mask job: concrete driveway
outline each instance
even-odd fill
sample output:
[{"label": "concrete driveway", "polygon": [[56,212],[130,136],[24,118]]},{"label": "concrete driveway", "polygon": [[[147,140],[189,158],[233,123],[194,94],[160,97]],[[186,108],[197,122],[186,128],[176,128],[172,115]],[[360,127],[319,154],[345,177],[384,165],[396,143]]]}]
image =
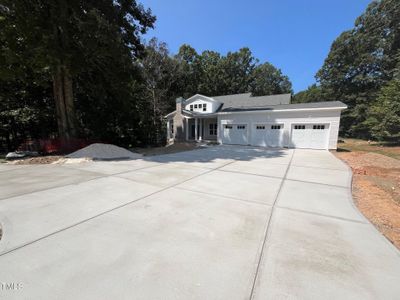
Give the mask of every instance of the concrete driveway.
[{"label": "concrete driveway", "polygon": [[394,299],[400,295],[400,253],[354,208],[350,192],[351,173],[347,167],[327,151],[299,150],[268,150],[250,147],[218,146],[205,149],[138,160],[115,162],[97,162],[69,165],[14,166],[0,165],[0,219],[3,229],[3,238],[0,242],[0,298],[9,299],[310,299]]}]

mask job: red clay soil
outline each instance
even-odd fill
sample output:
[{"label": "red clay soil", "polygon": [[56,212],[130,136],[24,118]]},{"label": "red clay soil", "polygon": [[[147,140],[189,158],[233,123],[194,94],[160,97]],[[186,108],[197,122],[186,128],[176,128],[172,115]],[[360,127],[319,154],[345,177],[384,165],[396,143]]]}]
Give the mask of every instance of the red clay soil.
[{"label": "red clay soil", "polygon": [[395,159],[381,154],[355,151],[357,152],[333,152],[336,156],[344,161],[352,168],[353,174],[353,196],[355,203],[359,209],[376,227],[387,238],[400,250],[400,160]]}]

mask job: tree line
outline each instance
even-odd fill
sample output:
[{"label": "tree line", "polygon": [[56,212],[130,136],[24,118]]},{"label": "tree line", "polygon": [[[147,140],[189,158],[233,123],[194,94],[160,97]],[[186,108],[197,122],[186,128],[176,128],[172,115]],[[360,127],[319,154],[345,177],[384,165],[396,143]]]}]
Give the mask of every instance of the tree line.
[{"label": "tree line", "polygon": [[[224,54],[209,50],[199,53],[189,45],[182,45],[177,54],[171,54],[166,44],[155,39],[145,42],[142,36],[154,25],[156,18],[150,10],[133,0],[68,0],[44,1],[0,0],[0,147],[4,150],[14,150],[17,145],[27,139],[60,137],[67,139],[75,137],[97,140],[118,144],[126,147],[158,144],[164,141],[165,129],[163,116],[174,109],[175,98],[182,96],[186,98],[197,93],[212,96],[250,92],[256,95],[292,93],[291,81],[279,69],[267,62],[260,62],[247,47]],[[365,12],[356,20],[354,28],[341,34],[334,42],[321,70],[316,74],[317,83],[306,90],[296,94],[293,101],[298,102],[341,100],[350,107],[343,115],[341,133],[348,136],[386,140],[398,140],[400,130],[399,67],[400,51],[400,3],[395,0],[372,1]]]},{"label": "tree line", "polygon": [[306,90],[295,94],[295,102],[305,102],[339,100],[347,104],[349,109],[344,111],[341,121],[341,133],[346,136],[368,139],[386,140],[400,142],[400,0],[382,0],[380,1],[372,1],[363,14],[357,18],[352,29],[344,32],[334,41],[322,67],[316,74],[317,83],[311,86]]},{"label": "tree line", "polygon": [[154,39],[144,43],[143,36],[153,26],[156,19],[151,10],[132,0],[100,0],[96,1],[74,0],[45,1],[1,0],[0,5],[0,142],[3,149],[12,150],[27,138],[39,138],[60,137],[66,139],[77,137],[106,141],[128,147],[162,143],[165,139],[164,115],[174,109],[175,99],[180,96],[187,97],[197,93],[213,96],[249,92],[257,94],[292,93],[292,88],[288,77],[270,63],[260,63],[247,47],[224,55],[214,51],[205,51],[198,53],[189,45],[183,45],[175,56],[169,53],[167,45]]}]

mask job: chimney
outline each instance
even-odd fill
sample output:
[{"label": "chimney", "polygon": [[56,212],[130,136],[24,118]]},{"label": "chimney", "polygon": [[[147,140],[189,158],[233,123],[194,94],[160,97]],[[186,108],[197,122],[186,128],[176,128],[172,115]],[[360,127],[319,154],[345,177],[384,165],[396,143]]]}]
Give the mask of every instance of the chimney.
[{"label": "chimney", "polygon": [[177,113],[181,113],[182,111],[182,105],[184,101],[185,100],[181,97],[177,98],[176,99],[176,111]]},{"label": "chimney", "polygon": [[174,134],[174,140],[177,141],[182,141],[185,139],[185,135],[183,127],[183,123],[182,106],[184,103],[184,98],[180,97],[176,99],[176,112],[173,118]]}]

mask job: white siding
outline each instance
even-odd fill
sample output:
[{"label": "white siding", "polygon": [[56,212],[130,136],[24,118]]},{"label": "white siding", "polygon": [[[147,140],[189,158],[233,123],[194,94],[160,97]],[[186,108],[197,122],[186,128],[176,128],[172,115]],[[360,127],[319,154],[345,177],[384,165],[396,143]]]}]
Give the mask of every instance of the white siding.
[{"label": "white siding", "polygon": [[193,105],[197,105],[197,108],[200,103],[203,107],[203,104],[206,104],[206,111],[203,111],[203,108],[199,109],[194,109],[194,111],[202,113],[213,113],[219,108],[221,104],[217,101],[212,101],[207,99],[207,98],[201,96],[197,96],[192,99],[188,101],[185,102],[185,104],[184,109],[190,111],[190,106]]},{"label": "white siding", "polygon": [[218,142],[222,143],[223,129],[223,124],[248,124],[248,136],[251,137],[254,129],[254,125],[262,123],[272,124],[276,123],[284,125],[283,138],[283,147],[290,147],[290,137],[292,124],[306,123],[325,124],[329,124],[329,128],[328,149],[336,149],[337,143],[340,119],[340,110],[307,110],[272,112],[248,112],[224,114],[218,114],[219,133]]}]

